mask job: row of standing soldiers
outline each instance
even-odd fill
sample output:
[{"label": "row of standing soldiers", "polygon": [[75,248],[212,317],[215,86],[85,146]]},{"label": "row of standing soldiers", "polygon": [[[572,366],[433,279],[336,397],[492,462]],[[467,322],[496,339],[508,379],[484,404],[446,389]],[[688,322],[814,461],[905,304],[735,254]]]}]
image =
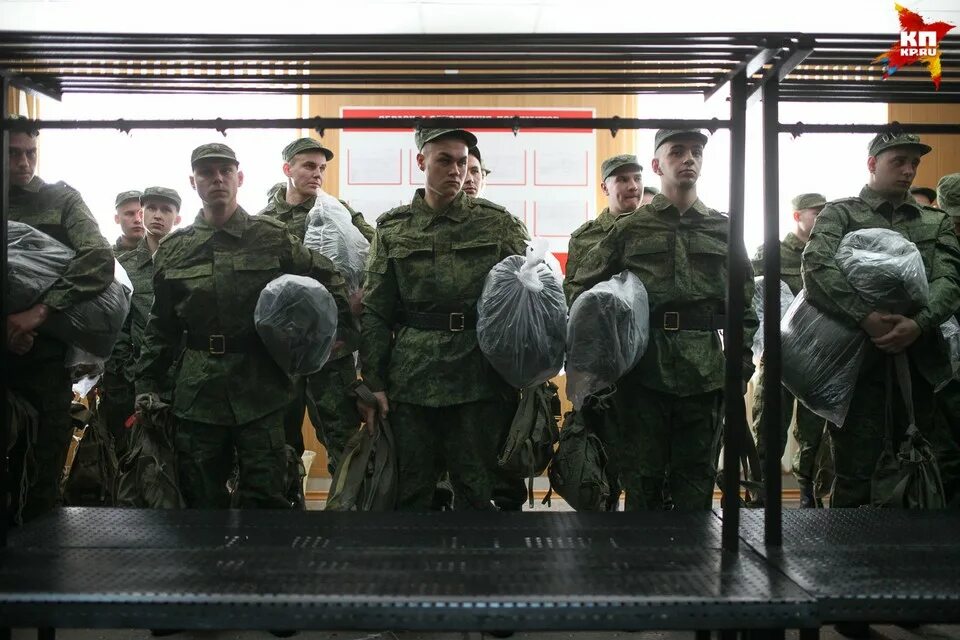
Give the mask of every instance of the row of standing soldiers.
[{"label": "row of standing soldiers", "polygon": [[[526,495],[522,479],[503,476],[495,459],[517,408],[518,394],[487,364],[476,342],[476,305],[489,269],[509,255],[523,255],[529,238],[525,225],[502,207],[480,197],[486,173],[474,135],[461,129],[421,129],[416,132],[417,162],[426,179],[411,202],[380,215],[375,230],[350,208],[353,223],[371,242],[363,291],[351,297],[331,260],[303,246],[306,221],[334,153],[308,137],[294,141],[282,151],[286,184],[276,186],[259,215],[250,215],[236,203],[243,177],[236,154],[224,144],[206,144],[192,151],[190,181],[204,205],[192,224],[178,229],[181,199],[174,189],[154,187],[117,196],[117,221],[144,232],[135,245],[109,247],[78,193],[63,183],[47,184],[35,175],[37,135],[14,132],[10,144],[10,219],[30,224],[77,252],[66,273],[34,307],[6,318],[11,387],[36,407],[40,417],[22,515],[28,520],[57,504],[59,480],[70,439],[71,378],[63,363],[66,345],[42,333],[45,318],[102,292],[112,280],[114,251],[135,286],[126,327],[104,375],[101,411],[122,450],[127,419],[140,407],[168,403],[177,419],[176,445],[181,492],[188,507],[230,506],[227,481],[238,468],[236,504],[242,507],[285,507],[286,446],[303,451],[301,428],[305,407],[334,469],[348,438],[377,413],[391,420],[399,469],[399,509],[430,509],[439,477],[449,473],[457,509],[520,509]],[[600,166],[609,207],[571,235],[564,287],[569,304],[582,292],[627,268],[641,278],[650,296],[651,343],[639,364],[619,381],[610,406],[586,416],[610,455],[609,473],[626,494],[626,509],[707,509],[711,504],[723,415],[724,354],[718,332],[725,324],[728,218],[697,198],[697,185],[708,137],[697,130],[661,130],[656,133],[651,169],[660,178],[662,193],[645,197],[641,164],[635,155],[614,156]],[[869,333],[880,354],[909,353],[916,372],[913,390],[918,426],[934,445],[950,496],[956,496],[958,453],[956,430],[960,400],[957,382],[934,394],[950,374],[947,350],[938,327],[960,307],[960,249],[950,216],[960,216],[960,178],[944,177],[938,196],[942,210],[918,204],[909,191],[922,155],[930,150],[914,135],[881,135],[871,143],[868,157],[869,181],[858,197],[827,203],[814,193],[795,200],[797,230],[782,241],[783,277],[793,289],[804,285],[811,304]],[[321,282],[337,301],[339,330],[332,358],[319,373],[293,380],[277,367],[254,332],[253,311],[263,286],[281,274],[307,275]],[[912,317],[882,315],[866,307],[838,271],[834,258],[840,239],[850,231],[873,227],[893,228],[918,245],[932,289],[929,304]],[[883,378],[864,366],[846,424],[829,426],[835,469],[833,506],[868,505],[870,477],[883,441]],[[743,382],[754,374],[750,344],[759,324],[752,304],[753,272],[745,254],[734,256],[745,268]],[[801,439],[801,460],[824,432],[822,420]],[[363,384],[376,399],[376,407],[357,405],[354,391]],[[800,464],[801,486],[813,474]]]}]

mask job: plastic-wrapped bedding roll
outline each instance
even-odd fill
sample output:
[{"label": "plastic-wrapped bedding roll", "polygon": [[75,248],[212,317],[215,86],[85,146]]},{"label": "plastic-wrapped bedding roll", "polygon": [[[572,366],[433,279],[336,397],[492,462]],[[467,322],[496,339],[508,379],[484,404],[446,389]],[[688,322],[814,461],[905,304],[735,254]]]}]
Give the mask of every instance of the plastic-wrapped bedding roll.
[{"label": "plastic-wrapped bedding roll", "polygon": [[636,275],[628,271],[624,271],[582,293],[571,307],[567,332],[567,394],[576,409],[580,409],[587,397],[615,383],[638,363],[646,350],[649,338],[649,299],[645,287]]},{"label": "plastic-wrapped bedding roll", "polygon": [[[39,329],[41,333],[51,335],[70,345],[99,358],[109,358],[129,309],[133,287],[123,267],[114,260],[115,279],[104,291],[94,298],[81,302],[62,311],[52,312]],[[41,297],[65,272],[76,252],[55,239],[25,224],[9,221],[8,226],[8,304],[11,312],[23,311],[37,302]]]},{"label": "plastic-wrapped bedding roll", "polygon": [[369,251],[369,242],[352,223],[351,214],[338,199],[320,190],[314,206],[308,214],[304,239],[305,246],[322,254],[331,260],[346,280],[348,292],[353,293],[362,287],[365,265]]},{"label": "plastic-wrapped bedding roll", "polygon": [[487,276],[477,307],[478,312],[477,335],[480,348],[494,369],[513,387],[521,389],[542,384],[557,374],[563,366],[566,336],[567,309],[560,279],[544,260],[547,249],[546,241],[538,238],[527,248],[526,257],[509,256],[493,267]]},{"label": "plastic-wrapped bedding roll", "polygon": [[[807,303],[802,291],[791,306],[781,325],[783,348],[783,384],[807,407],[816,414],[838,425],[843,425],[863,361],[869,354],[878,352],[861,329],[836,320]],[[836,257],[838,267],[854,290],[877,311],[906,314],[926,304],[929,290],[922,259],[915,245],[895,231],[884,229],[864,229],[847,234],[841,241]]]},{"label": "plastic-wrapped bedding roll", "polygon": [[[762,275],[755,279],[755,290],[752,303],[760,324],[760,327],[755,335],[752,348],[754,360],[759,361],[761,355],[764,347],[763,327],[764,311],[764,299],[765,279]],[[786,282],[780,281],[780,301],[781,321],[794,300],[794,296]]]},{"label": "plastic-wrapped bedding roll", "polygon": [[915,245],[898,232],[888,229],[872,228],[848,233],[841,241],[836,257],[838,266],[854,290],[878,311],[904,314],[927,303],[929,288],[922,258]]},{"label": "plastic-wrapped bedding roll", "polygon": [[859,372],[870,345],[866,333],[857,328],[844,324],[819,310],[806,301],[804,291],[800,291],[782,319],[781,332],[783,365],[782,378],[784,386],[815,414],[837,425],[842,425],[848,411]]},{"label": "plastic-wrapped bedding roll", "polygon": [[271,356],[284,372],[290,375],[308,375],[321,369],[329,357],[336,336],[338,311],[333,297],[324,286],[312,278],[294,275],[282,275],[268,283],[260,294],[254,313],[254,320],[257,332]]}]

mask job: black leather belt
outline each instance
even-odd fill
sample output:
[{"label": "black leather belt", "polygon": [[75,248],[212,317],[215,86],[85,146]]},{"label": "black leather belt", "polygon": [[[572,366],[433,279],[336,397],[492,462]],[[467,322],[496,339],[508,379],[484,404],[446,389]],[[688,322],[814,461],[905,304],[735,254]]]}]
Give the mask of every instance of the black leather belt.
[{"label": "black leather belt", "polygon": [[259,336],[255,334],[249,334],[237,336],[187,334],[186,339],[186,348],[194,350],[205,351],[213,355],[224,355],[230,353],[248,353],[260,344]]},{"label": "black leather belt", "polygon": [[454,332],[461,332],[465,330],[472,330],[476,328],[477,320],[476,310],[470,310],[463,312],[418,312],[402,310],[397,313],[397,324],[414,328],[426,330],[436,330]]},{"label": "black leather belt", "polygon": [[661,329],[665,331],[691,330],[712,331],[725,329],[726,321],[726,316],[721,314],[698,314],[674,311],[662,311],[651,314],[650,325],[652,329]]}]

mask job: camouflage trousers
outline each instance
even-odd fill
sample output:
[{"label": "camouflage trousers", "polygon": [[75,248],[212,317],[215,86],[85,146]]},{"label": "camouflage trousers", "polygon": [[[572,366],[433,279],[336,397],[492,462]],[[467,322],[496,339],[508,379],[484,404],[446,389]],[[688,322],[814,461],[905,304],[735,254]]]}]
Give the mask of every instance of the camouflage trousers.
[{"label": "camouflage trousers", "polygon": [[[812,412],[801,403],[785,388],[781,386],[781,449],[774,454],[782,458],[786,445],[786,435],[794,416],[794,407],[796,407],[796,420],[793,426],[793,435],[798,444],[798,449],[792,458],[792,472],[800,484],[814,484],[816,496],[822,497],[828,493],[833,480],[830,454],[829,433],[825,420]],[[765,380],[761,363],[753,398],[752,429],[762,470],[765,470],[767,451],[766,435],[762,427],[764,416],[764,403],[763,399]]]},{"label": "camouflage trousers", "polygon": [[666,508],[666,495],[677,510],[702,510],[711,508],[717,466],[718,442],[722,417],[722,391],[715,391],[683,397],[648,389],[639,384],[633,373],[629,373],[619,384],[613,400],[616,419],[597,421],[608,457],[608,476],[618,477],[622,488],[626,493],[625,510],[661,510]]},{"label": "camouflage trousers", "polygon": [[135,396],[134,385],[121,374],[105,372],[100,383],[101,395],[99,407],[101,415],[105,421],[105,425],[112,439],[115,452],[118,460],[122,458],[129,448],[129,444],[131,429],[126,428],[126,421],[134,412],[134,406]]},{"label": "camouflage trousers", "polygon": [[517,406],[497,398],[441,407],[430,407],[400,402],[393,403],[388,418],[393,429],[399,470],[399,486],[398,509],[430,511],[437,481],[445,471],[449,472],[454,491],[454,508],[466,510],[491,510],[494,488],[500,479],[497,456]]},{"label": "camouflage trousers", "polygon": [[[22,518],[25,523],[56,507],[60,502],[60,481],[71,439],[73,427],[69,413],[73,396],[70,375],[64,364],[65,348],[61,343],[39,335],[32,350],[22,357],[7,353],[10,387],[32,405],[38,414],[38,431],[36,441],[29,443],[30,452],[26,457],[28,443],[22,439],[10,453],[10,484],[15,505],[23,502]],[[25,487],[21,485],[25,462],[27,467]]]},{"label": "camouflage trousers", "polygon": [[349,355],[330,361],[318,372],[295,381],[294,399],[285,411],[283,420],[287,443],[301,456],[304,450],[302,431],[305,410],[316,432],[317,439],[326,448],[329,474],[333,475],[348,440],[361,426],[355,397],[349,387],[357,378],[353,357]]},{"label": "camouflage trousers", "polygon": [[229,508],[232,502],[226,485],[233,473],[236,460],[239,471],[237,491],[237,505],[241,508],[290,508],[290,503],[284,496],[286,485],[287,464],[283,423],[283,411],[277,411],[242,425],[219,425],[180,419],[175,441],[178,459],[180,490],[188,508]]},{"label": "camouflage trousers", "polygon": [[[908,421],[897,383],[894,378],[891,397],[887,397],[887,358],[878,358],[878,362],[869,362],[861,369],[847,416],[843,426],[829,425],[834,460],[835,476],[830,503],[831,507],[857,507],[871,504],[871,481],[875,468],[883,450],[886,431],[886,401],[892,402],[894,449],[898,445],[904,434]],[[944,417],[937,409],[937,398],[931,386],[911,364],[913,399],[917,427],[930,443],[939,467],[949,499],[960,478],[960,449],[952,439]]]}]

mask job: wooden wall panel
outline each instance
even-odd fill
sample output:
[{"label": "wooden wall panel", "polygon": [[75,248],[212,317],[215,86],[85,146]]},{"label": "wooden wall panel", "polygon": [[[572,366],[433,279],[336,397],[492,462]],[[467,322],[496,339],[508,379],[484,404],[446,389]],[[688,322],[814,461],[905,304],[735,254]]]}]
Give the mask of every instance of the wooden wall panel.
[{"label": "wooden wall panel", "polygon": [[[637,101],[635,96],[585,96],[567,95],[545,96],[392,96],[312,95],[302,100],[306,105],[304,117],[340,117],[340,107],[357,106],[409,107],[487,107],[506,108],[515,107],[538,108],[593,108],[597,117],[637,117]],[[608,132],[597,132],[596,158],[600,160],[616,154],[634,152],[635,131],[630,130],[620,131],[615,138]],[[338,195],[339,179],[339,130],[326,131],[321,141],[338,155],[328,167],[325,180],[324,189],[334,195]],[[325,452],[317,440],[309,420],[304,420],[304,438],[306,447],[318,453],[310,472],[311,477],[328,477]],[[599,161],[596,168],[597,212],[605,206],[606,202],[600,187]],[[315,130],[303,133],[320,139]],[[557,381],[563,394],[563,379]],[[563,396],[565,408],[569,409],[569,404]]]},{"label": "wooden wall panel", "polygon": [[[933,151],[925,156],[920,165],[914,185],[935,188],[938,181],[943,175],[960,172],[960,136],[952,135],[923,135],[921,140],[933,147]],[[954,124],[960,123],[960,104],[890,104],[889,109],[889,121],[908,123]]]}]

